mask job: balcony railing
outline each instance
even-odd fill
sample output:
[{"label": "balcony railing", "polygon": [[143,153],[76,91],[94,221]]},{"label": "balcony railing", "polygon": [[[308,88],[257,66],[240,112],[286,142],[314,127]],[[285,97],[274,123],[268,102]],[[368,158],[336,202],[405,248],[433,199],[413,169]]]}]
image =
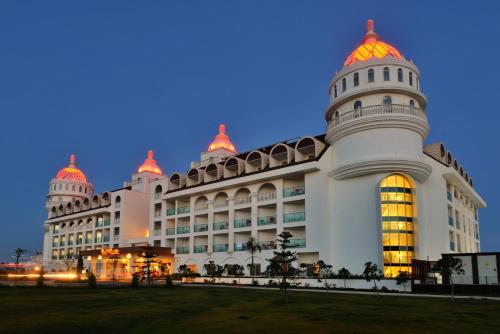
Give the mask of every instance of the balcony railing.
[{"label": "balcony railing", "polygon": [[176,253],[179,254],[188,254],[189,252],[189,247],[177,247],[176,249]]},{"label": "balcony railing", "polygon": [[234,243],[234,251],[247,251],[248,249],[247,244],[245,243]]},{"label": "balcony railing", "polygon": [[177,214],[183,214],[190,213],[190,207],[188,206],[184,207],[181,207],[177,208]]},{"label": "balcony railing", "polygon": [[262,250],[269,250],[276,249],[276,241],[260,241],[257,243],[261,246]]},{"label": "balcony railing", "polygon": [[161,211],[155,211],[154,214],[155,219],[156,218],[161,217]]},{"label": "balcony railing", "polygon": [[52,243],[53,248],[54,247],[58,247],[59,246],[59,242],[55,241]]},{"label": "balcony railing", "polygon": [[77,239],[76,241],[76,245],[80,245],[83,244],[83,239]]},{"label": "balcony railing", "polygon": [[227,230],[229,225],[230,224],[226,221],[227,222],[217,222],[213,223],[213,230]]},{"label": "balcony railing", "polygon": [[175,208],[168,208],[166,211],[166,215],[169,216],[175,215]]},{"label": "balcony railing", "polygon": [[59,229],[54,229],[53,232],[53,234],[55,234],[59,233]]},{"label": "balcony railing", "polygon": [[258,217],[257,225],[260,226],[276,224],[276,217],[274,216],[266,216],[264,217]]},{"label": "balcony railing", "polygon": [[160,199],[161,197],[161,193],[154,193],[154,199]]},{"label": "balcony railing", "polygon": [[154,229],[153,232],[153,236],[160,236],[161,234],[161,229]]},{"label": "balcony railing", "polygon": [[109,242],[110,238],[110,236],[104,236],[103,238],[102,236],[102,241],[105,242]]},{"label": "balcony railing", "polygon": [[220,208],[227,207],[228,205],[228,200],[218,200],[213,202],[213,207],[216,208]]},{"label": "balcony railing", "polygon": [[306,247],[306,240],[304,239],[290,239],[290,241],[288,247],[293,248],[302,248]]},{"label": "balcony railing", "polygon": [[68,241],[68,246],[74,245],[72,244],[75,243],[71,240]]},{"label": "balcony railing", "polygon": [[202,203],[204,204],[199,204],[195,206],[195,211],[203,211],[208,209],[208,203]]},{"label": "balcony railing", "polygon": [[113,240],[115,241],[119,241],[120,237],[118,234],[116,234],[113,236]]},{"label": "balcony railing", "polygon": [[57,255],[53,255],[52,258],[52,260],[57,260],[58,258],[58,256]]},{"label": "balcony railing", "polygon": [[305,187],[303,186],[295,186],[297,187],[292,187],[283,189],[283,197],[289,197],[303,195],[305,194]]},{"label": "balcony railing", "polygon": [[104,225],[104,221],[100,220],[102,221],[96,221],[95,225],[96,229],[98,227],[103,227]]},{"label": "balcony railing", "polygon": [[59,246],[65,246],[65,242],[64,241],[60,241],[62,242],[59,242]]},{"label": "balcony railing", "polygon": [[236,197],[234,200],[234,204],[236,205],[240,204],[249,203],[251,202],[251,196],[239,196],[241,197]]},{"label": "balcony railing", "polygon": [[448,217],[448,223],[450,226],[454,226],[454,221],[452,217]]},{"label": "balcony railing", "polygon": [[94,242],[99,243],[103,242],[103,237],[96,237],[94,241]]},{"label": "balcony railing", "polygon": [[249,219],[240,219],[238,220],[234,220],[234,227],[237,228],[251,227],[251,220]]},{"label": "balcony railing", "polygon": [[92,243],[92,238],[85,238],[85,244],[89,244]]},{"label": "balcony railing", "polygon": [[114,220],[114,224],[117,225],[121,224],[120,223],[120,218],[115,218]]},{"label": "balcony railing", "polygon": [[284,223],[288,223],[305,221],[305,212],[298,212],[294,213],[287,213],[283,215],[283,219]]},{"label": "balcony railing", "polygon": [[260,193],[258,194],[257,199],[259,201],[263,201],[272,200],[276,199],[276,192],[274,191],[269,191],[271,192],[266,192]]},{"label": "balcony railing", "polygon": [[206,253],[208,250],[208,245],[195,245],[194,248],[194,253]]},{"label": "balcony railing", "polygon": [[214,244],[213,247],[213,252],[227,252],[228,250],[228,244]]},{"label": "balcony railing", "polygon": [[110,220],[107,220],[103,221],[103,226],[110,226],[111,223]]},{"label": "balcony railing", "polygon": [[166,230],[166,234],[169,235],[175,235],[175,228],[167,228]]},{"label": "balcony railing", "polygon": [[195,224],[194,227],[194,232],[207,232],[208,230],[208,224]]},{"label": "balcony railing", "polygon": [[177,234],[185,234],[190,232],[190,226],[179,226],[181,227],[177,227]]},{"label": "balcony railing", "polygon": [[374,105],[356,109],[349,111],[337,116],[333,115],[332,121],[336,127],[337,126],[358,118],[376,115],[399,114],[414,116],[427,120],[427,114],[419,108],[413,106],[398,104],[389,104],[387,105]]}]

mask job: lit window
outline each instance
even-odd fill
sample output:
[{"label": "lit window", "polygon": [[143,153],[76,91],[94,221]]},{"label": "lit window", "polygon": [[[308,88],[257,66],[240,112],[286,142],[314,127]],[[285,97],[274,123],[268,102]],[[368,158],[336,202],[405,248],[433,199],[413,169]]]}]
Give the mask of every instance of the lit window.
[{"label": "lit window", "polygon": [[374,70],[373,69],[369,69],[368,72],[368,82],[374,82],[375,80]]},{"label": "lit window", "polygon": [[345,92],[346,90],[346,80],[344,77],[342,80],[342,92]]},{"label": "lit window", "polygon": [[415,205],[415,195],[414,188],[411,181],[407,178],[398,174],[393,174],[383,179],[380,184],[381,207],[382,241],[384,261],[384,276],[389,277],[394,277],[398,275],[400,271],[411,272],[411,261],[414,257],[414,226],[416,218]]},{"label": "lit window", "polygon": [[384,81],[390,81],[390,72],[388,67],[385,67],[383,71]]},{"label": "lit window", "polygon": [[353,86],[358,86],[359,84],[359,75],[356,71],[356,73],[354,73],[353,78]]},{"label": "lit window", "polygon": [[404,81],[403,78],[403,71],[400,67],[398,70],[398,80],[399,82],[403,82]]}]

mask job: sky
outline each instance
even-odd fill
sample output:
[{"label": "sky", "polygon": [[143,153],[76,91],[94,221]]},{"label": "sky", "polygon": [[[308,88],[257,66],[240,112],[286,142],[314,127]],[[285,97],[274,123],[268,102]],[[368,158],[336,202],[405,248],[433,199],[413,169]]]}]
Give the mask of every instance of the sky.
[{"label": "sky", "polygon": [[2,189],[0,193],[0,261],[9,261],[16,247],[27,248],[30,254],[42,249],[45,198],[50,180],[67,163],[71,152],[76,154],[78,164],[98,192],[119,188],[143,161],[148,149],[153,149],[158,163],[168,174],[187,171],[190,161],[197,160],[215,135],[219,123],[225,123],[228,134],[241,152],[291,138],[324,133],[326,126],[323,115],[328,103],[328,83],[348,55],[359,43],[364,33],[365,20],[375,19],[375,30],[383,40],[397,47],[406,58],[414,61],[421,71],[421,86],[429,101],[427,110],[432,129],[425,143],[443,141],[473,178],[476,189],[488,203],[488,208],[480,211],[481,246],[483,251],[500,251],[500,222],[496,213],[500,200],[500,157],[498,153],[500,112],[496,102],[499,90],[500,67],[496,63],[500,54],[500,25],[496,22],[500,7],[499,1],[216,1],[0,1],[0,137]]}]

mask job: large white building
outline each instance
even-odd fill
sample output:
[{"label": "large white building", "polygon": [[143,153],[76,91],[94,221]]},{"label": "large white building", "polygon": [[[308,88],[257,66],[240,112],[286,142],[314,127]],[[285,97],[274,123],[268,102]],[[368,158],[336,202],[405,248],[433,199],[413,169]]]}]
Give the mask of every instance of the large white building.
[{"label": "large white building", "polygon": [[[426,114],[427,100],[420,88],[420,72],[414,63],[405,59],[397,49],[379,39],[370,20],[362,43],[347,58],[342,69],[336,73],[329,85],[330,102],[324,114],[328,129],[325,134],[267,145],[248,152],[238,153],[221,124],[219,133],[198,162],[191,163],[190,169],[164,177],[159,170],[134,174],[132,186],[96,196],[84,177],[56,178],[52,180],[47,206],[49,217],[45,224],[46,228],[44,252],[46,259],[58,259],[64,254],[102,247],[123,247],[143,243],[169,248],[173,254],[172,265],[188,264],[194,271],[204,273],[203,265],[211,261],[221,264],[249,264],[251,259],[245,243],[253,236],[264,250],[256,255],[256,272],[264,270],[276,246],[277,235],[286,230],[293,235],[292,245],[299,254],[299,263],[311,264],[321,259],[337,268],[345,267],[358,274],[366,261],[373,261],[383,268],[386,276],[394,276],[400,271],[411,271],[411,259],[436,260],[444,253],[480,251],[478,209],[487,205],[473,188],[472,178],[441,143],[423,145],[430,128]],[[121,198],[122,210],[116,212],[116,199]],[[114,225],[117,212],[119,216],[119,225]],[[125,209],[126,205],[134,208],[128,213]],[[99,220],[109,225],[98,226]],[[68,168],[75,168],[73,159]],[[76,239],[80,244],[68,243]],[[81,244],[89,238],[92,242]],[[81,231],[73,229],[81,225]]]}]

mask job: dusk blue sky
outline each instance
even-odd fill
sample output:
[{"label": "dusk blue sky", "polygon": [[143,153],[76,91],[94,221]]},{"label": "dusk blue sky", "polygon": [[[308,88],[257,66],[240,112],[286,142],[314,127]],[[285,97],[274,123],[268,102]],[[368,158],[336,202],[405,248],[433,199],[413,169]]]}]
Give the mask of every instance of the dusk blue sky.
[{"label": "dusk blue sky", "polygon": [[500,26],[497,22],[500,2],[466,1],[267,1],[1,1],[0,9],[0,135],[2,190],[0,194],[0,261],[8,261],[16,247],[27,248],[31,254],[42,249],[45,196],[49,181],[59,169],[67,164],[70,153],[76,153],[78,163],[98,192],[119,188],[142,162],[149,148],[154,150],[157,161],[166,172],[187,171],[190,161],[198,159],[216,133],[218,124],[222,122],[240,152],[298,136],[324,133],[326,124],[323,115],[328,103],[328,82],[363,36],[366,18],[375,18],[375,29],[384,40],[397,47],[407,59],[412,59],[421,70],[421,86],[429,101],[427,110],[432,130],[426,142],[443,141],[473,178],[477,190],[488,203],[488,208],[480,211],[482,251],[500,251],[500,222],[497,215],[500,198],[499,114],[500,72]]}]

